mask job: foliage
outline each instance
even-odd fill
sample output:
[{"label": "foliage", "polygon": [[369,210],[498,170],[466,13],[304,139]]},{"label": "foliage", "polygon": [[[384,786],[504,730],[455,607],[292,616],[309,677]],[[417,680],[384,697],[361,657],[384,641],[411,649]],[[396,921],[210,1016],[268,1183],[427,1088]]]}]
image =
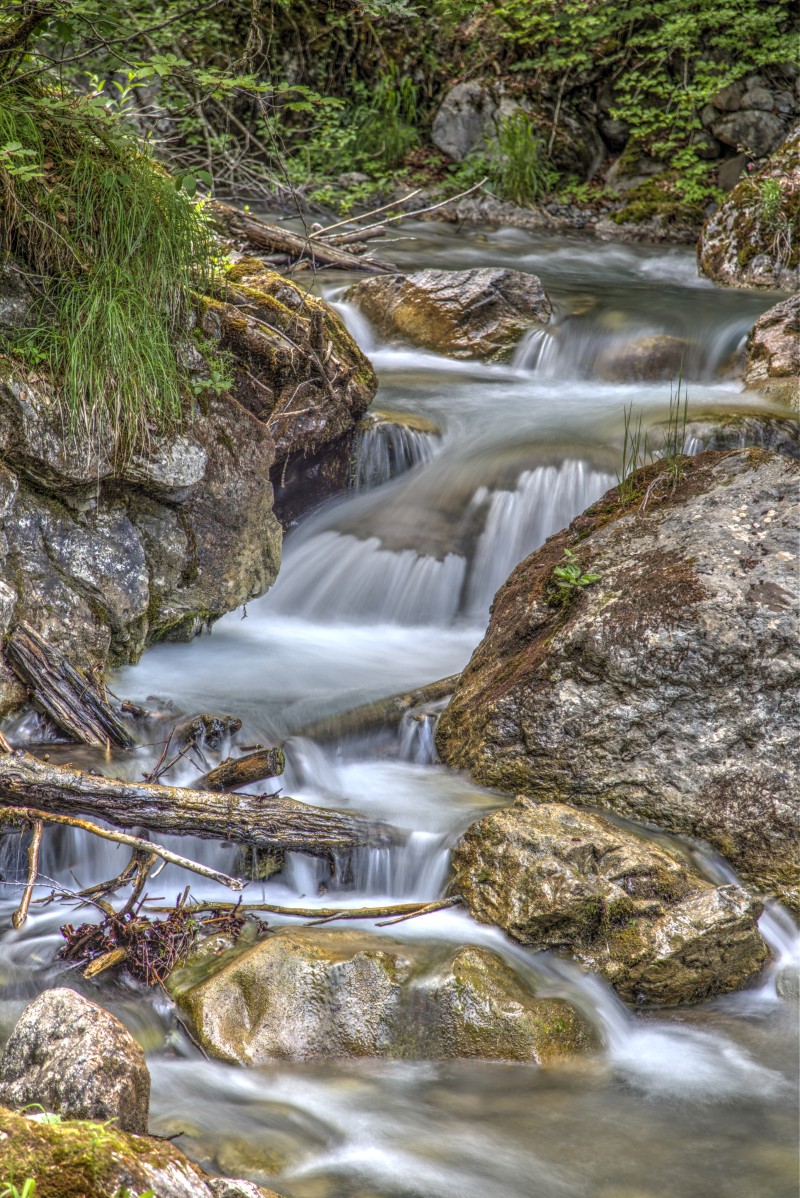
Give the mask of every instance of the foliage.
[{"label": "foliage", "polygon": [[604,75],[614,79],[613,115],[629,123],[632,144],[673,169],[675,191],[690,204],[707,195],[709,167],[698,155],[697,137],[702,133],[700,110],[716,92],[767,64],[795,61],[797,35],[792,22],[792,4],[787,0],[623,0],[611,4],[598,0],[498,0],[494,12],[517,56],[512,69],[534,73],[537,82],[568,91]]},{"label": "foliage", "polygon": [[564,551],[565,563],[552,569],[556,585],[566,592],[573,592],[579,588],[583,588],[596,582],[602,578],[601,574],[584,571],[575,553],[566,547]]},{"label": "foliage", "polygon": [[494,190],[499,197],[520,205],[528,204],[536,200],[551,189],[558,177],[557,173],[548,162],[541,141],[536,137],[529,117],[523,111],[519,110],[498,122],[497,139],[489,142],[488,158],[490,179]]},{"label": "foliage", "polygon": [[668,419],[662,451],[665,461],[667,474],[674,490],[684,475],[684,462],[686,443],[686,430],[688,418],[688,392],[683,386],[681,374],[676,389],[670,388]]},{"label": "foliage", "polygon": [[624,409],[624,427],[621,465],[617,475],[619,501],[624,507],[637,496],[638,492],[631,477],[644,465],[649,455],[648,438],[642,427],[643,416],[640,412],[635,423],[633,421],[633,408],[632,404]]},{"label": "foliage", "polygon": [[[175,350],[188,330],[190,287],[210,271],[211,242],[200,212],[123,126],[91,97],[63,96],[35,84],[6,89],[0,113],[0,145],[23,147],[31,169],[15,170],[0,158],[0,219],[4,248],[25,263],[35,277],[40,300],[33,324],[19,332],[9,348],[31,363],[46,362],[59,386],[71,429],[81,426],[92,435],[110,429],[122,454],[147,441],[152,432],[179,425],[186,377]],[[15,164],[21,151],[9,151]]]},{"label": "foliage", "polygon": [[0,1181],[0,1198],[35,1198],[36,1183],[34,1178],[29,1177],[23,1182],[21,1186],[17,1186],[11,1179]]}]

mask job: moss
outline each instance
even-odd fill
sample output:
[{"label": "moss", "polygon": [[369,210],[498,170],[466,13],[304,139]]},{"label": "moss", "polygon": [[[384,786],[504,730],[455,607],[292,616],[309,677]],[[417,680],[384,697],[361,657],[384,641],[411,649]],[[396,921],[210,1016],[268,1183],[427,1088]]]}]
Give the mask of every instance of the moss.
[{"label": "moss", "polygon": [[638,224],[658,218],[666,225],[686,224],[694,226],[702,225],[705,215],[701,206],[696,203],[689,203],[671,189],[675,180],[658,177],[643,181],[628,192],[624,206],[613,214],[611,219],[619,224],[630,223]]},{"label": "moss", "polygon": [[113,1125],[71,1120],[52,1124],[44,1124],[0,1107],[0,1134],[3,1138],[1,1175],[20,1186],[28,1177],[36,1180],[36,1198],[114,1198],[122,1188],[139,1183],[146,1185],[147,1169],[165,1168],[183,1159],[178,1151],[161,1141],[120,1132]]}]

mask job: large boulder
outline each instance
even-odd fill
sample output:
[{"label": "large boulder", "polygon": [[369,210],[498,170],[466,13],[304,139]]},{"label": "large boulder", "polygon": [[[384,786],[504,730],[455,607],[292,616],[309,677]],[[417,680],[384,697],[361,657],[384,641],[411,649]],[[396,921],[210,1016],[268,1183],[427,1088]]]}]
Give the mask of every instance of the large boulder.
[{"label": "large boulder", "polygon": [[[800,126],[799,124],[761,170],[741,180],[721,206],[704,225],[698,244],[698,261],[700,270],[715,282],[724,286],[764,288],[794,291],[800,289]],[[747,118],[764,118],[771,114],[751,112]]]},{"label": "large boulder", "polygon": [[8,1194],[21,1192],[25,1179],[34,1177],[36,1198],[110,1198],[114,1196],[151,1194],[161,1198],[279,1198],[274,1193],[250,1182],[208,1177],[169,1141],[126,1133],[115,1123],[66,1120],[56,1122],[40,1120],[35,1112],[25,1115],[0,1107],[0,1158],[2,1162],[2,1178],[18,1184],[18,1190],[8,1190]]},{"label": "large boulder", "polygon": [[[495,598],[489,628],[464,672],[437,729],[437,746],[445,763],[470,770],[480,783],[549,800],[604,807],[634,819],[708,840],[755,886],[800,903],[798,796],[800,792],[800,657],[796,633],[796,531],[798,523],[798,464],[758,448],[679,459],[674,470],[660,461],[632,478],[633,499],[622,505],[616,487],[517,567]],[[578,562],[581,572],[601,575],[588,585],[560,588],[553,569]]]},{"label": "large boulder", "polygon": [[773,306],[756,321],[747,340],[744,379],[747,386],[779,401],[788,403],[796,409],[800,409],[800,293]]},{"label": "large boulder", "polygon": [[26,1008],[13,1030],[0,1062],[0,1103],[16,1109],[36,1104],[65,1118],[114,1122],[121,1130],[139,1134],[147,1132],[150,1088],[150,1078],[142,1048],[115,1017],[70,989],[58,988],[43,993]]},{"label": "large boulder", "polygon": [[510,358],[516,345],[528,331],[546,324],[551,314],[550,302],[537,276],[504,268],[477,268],[466,271],[425,270],[409,275],[382,275],[360,281],[348,291],[346,298],[358,308],[382,336],[404,340],[454,358],[500,361]]},{"label": "large boulder", "polygon": [[[264,593],[278,575],[282,530],[274,511],[270,470],[355,428],[376,387],[373,370],[330,307],[250,258],[236,267],[222,298],[197,299],[199,323],[183,347],[198,396],[181,429],[170,436],[153,433],[147,446],[124,458],[116,451],[111,430],[101,428],[91,436],[68,426],[59,397],[43,374],[32,374],[7,357],[0,372],[0,642],[15,621],[24,619],[82,669],[136,661],[147,644],[163,639],[186,640],[224,614]],[[0,276],[0,319],[23,319],[18,272],[8,267]],[[0,716],[22,702],[26,693],[0,655]],[[208,370],[209,348],[217,342],[229,359],[231,391]]]},{"label": "large boulder", "polygon": [[489,814],[470,827],[454,850],[455,885],[478,920],[499,925],[514,938],[539,949],[571,952],[581,963],[602,973],[627,1002],[670,1006],[737,989],[764,966],[768,953],[756,924],[764,905],[738,886],[714,887],[695,874],[675,855],[595,815],[558,803],[538,803],[521,796],[514,807]]},{"label": "large boulder", "polygon": [[631,340],[614,342],[603,350],[599,356],[596,365],[597,374],[605,380],[614,382],[675,380],[687,366],[692,347],[686,340],[665,334],[651,334],[637,337]]},{"label": "large boulder", "polygon": [[488,88],[476,81],[465,81],[454,86],[446,95],[434,119],[431,134],[434,145],[453,161],[462,162],[472,150],[482,146],[486,138],[495,132],[495,117],[498,111],[498,103]]},{"label": "large boulder", "polygon": [[546,1062],[566,1056],[591,1045],[592,1036],[576,1012],[562,1000],[536,998],[495,953],[479,947],[444,948],[427,955],[413,946],[359,932],[282,928],[249,947],[241,945],[217,956],[213,943],[169,979],[170,990],[205,1050],[217,1058],[248,1065],[279,1059],[327,1059],[368,1057],[418,1059],[484,1058]]}]

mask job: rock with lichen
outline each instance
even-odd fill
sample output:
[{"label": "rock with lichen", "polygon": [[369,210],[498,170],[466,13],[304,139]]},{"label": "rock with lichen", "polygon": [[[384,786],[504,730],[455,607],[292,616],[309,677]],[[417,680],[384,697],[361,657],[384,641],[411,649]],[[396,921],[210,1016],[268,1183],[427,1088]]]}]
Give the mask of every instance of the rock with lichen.
[{"label": "rock with lichen", "polygon": [[346,298],[359,309],[382,336],[400,339],[447,356],[461,359],[508,360],[519,342],[526,333],[547,323],[551,314],[550,302],[537,276],[505,268],[478,268],[465,271],[425,270],[408,275],[381,275],[359,281],[347,293]]},{"label": "rock with lichen", "polygon": [[798,124],[761,170],[743,179],[703,227],[697,248],[700,271],[719,284],[734,287],[779,289],[789,291],[800,290],[800,126]]},{"label": "rock with lichen", "polygon": [[795,410],[800,410],[800,293],[773,306],[757,320],[747,339],[744,380],[747,387],[759,391],[773,399],[790,404]]},{"label": "rock with lichen", "polygon": [[169,988],[203,1047],[212,1055],[237,1064],[258,1064],[275,1059],[341,1059],[367,1057],[432,1060],[474,1058],[546,1062],[569,1056],[593,1045],[593,1035],[568,1002],[536,996],[495,953],[479,947],[422,947],[357,932],[284,927],[252,944],[242,943],[228,950],[214,944],[203,948],[169,979]]},{"label": "rock with lichen", "polygon": [[[669,830],[708,840],[753,886],[799,903],[800,663],[796,632],[796,532],[800,510],[800,467],[789,458],[754,448],[656,463],[631,478],[625,504],[616,487],[520,564],[497,594],[488,630],[464,672],[437,729],[437,748],[445,763],[469,770],[480,783],[542,799],[599,807]],[[560,587],[554,571],[569,561],[600,578],[584,586]]]},{"label": "rock with lichen", "polygon": [[756,926],[764,905],[738,885],[713,886],[691,869],[677,855],[601,818],[554,801],[541,803],[520,796],[514,807],[492,813],[470,826],[453,852],[454,884],[478,921],[498,924],[514,938],[537,949],[569,952],[583,965],[602,974],[627,1002],[671,1007],[737,989],[762,968],[769,954]]}]

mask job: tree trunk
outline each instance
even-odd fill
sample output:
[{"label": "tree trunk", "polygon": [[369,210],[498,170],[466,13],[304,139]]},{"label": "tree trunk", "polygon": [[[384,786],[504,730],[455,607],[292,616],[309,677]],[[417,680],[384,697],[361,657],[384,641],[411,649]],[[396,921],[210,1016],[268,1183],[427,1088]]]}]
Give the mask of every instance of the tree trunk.
[{"label": "tree trunk", "polygon": [[357,814],[307,805],[291,798],[209,792],[160,785],[122,781],[44,762],[22,751],[0,754],[0,797],[7,806],[32,807],[44,812],[99,818],[119,827],[141,826],[157,832],[231,841],[240,844],[327,856],[333,851],[350,849],[357,846],[397,844],[403,836],[399,830]]},{"label": "tree trunk", "polygon": [[196,781],[195,788],[215,792],[235,790],[242,786],[284,774],[285,762],[283,751],[277,748],[268,748],[252,752],[238,759],[229,758]]}]

